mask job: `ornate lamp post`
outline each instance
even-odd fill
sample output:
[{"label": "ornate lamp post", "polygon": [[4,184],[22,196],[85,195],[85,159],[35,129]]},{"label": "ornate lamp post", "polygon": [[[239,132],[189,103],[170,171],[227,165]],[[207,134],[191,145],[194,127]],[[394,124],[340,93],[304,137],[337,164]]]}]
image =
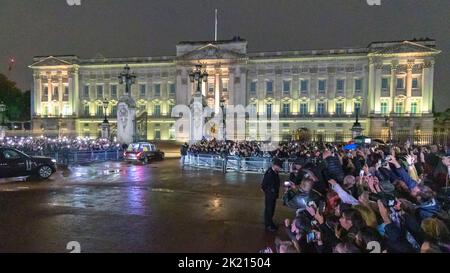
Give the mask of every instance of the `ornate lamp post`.
[{"label": "ornate lamp post", "polygon": [[2,100],[0,103],[0,113],[2,117],[2,121],[0,125],[0,139],[4,139],[6,133],[5,118],[7,107],[3,102]]},{"label": "ornate lamp post", "polygon": [[353,139],[361,135],[361,132],[364,130],[359,122],[359,118],[360,106],[357,106],[355,109],[356,118],[354,123],[351,129],[352,133],[352,137]]},{"label": "ornate lamp post", "polygon": [[125,83],[125,93],[126,95],[130,95],[131,91],[131,85],[134,84],[135,84],[136,76],[134,73],[130,72],[130,68],[127,64],[124,68],[123,72],[121,72],[119,76],[118,75],[120,85]]},{"label": "ornate lamp post", "polygon": [[109,105],[109,100],[106,98],[104,98],[103,102],[104,116],[104,120],[101,126],[101,137],[105,139],[107,139],[109,138],[109,134],[110,128],[109,122],[107,118],[107,109]]},{"label": "ornate lamp post", "polygon": [[119,83],[125,85],[125,94],[119,99],[117,117],[117,137],[118,141],[127,144],[131,143],[136,140],[137,136],[136,129],[136,104],[134,100],[131,96],[131,85],[136,82],[136,75],[130,71],[130,68],[127,64],[124,68],[123,72],[118,75]]},{"label": "ornate lamp post", "polygon": [[195,141],[199,140],[203,138],[203,126],[205,121],[202,117],[203,113],[203,108],[207,105],[202,94],[201,90],[202,82],[207,82],[208,77],[208,73],[204,70],[202,72],[202,65],[196,65],[194,70],[189,73],[189,78],[192,83],[196,83],[197,85],[196,91],[191,101],[191,109],[192,113],[191,117],[190,140],[191,143]]},{"label": "ornate lamp post", "polygon": [[223,136],[225,141],[227,140],[226,137],[226,119],[225,106],[225,102],[226,102],[224,97],[222,97],[220,101],[220,107],[222,111],[223,130]]},{"label": "ornate lamp post", "polygon": [[197,83],[196,96],[201,95],[201,87],[202,81],[205,82],[207,82],[208,77],[208,73],[204,70],[204,71],[201,70],[202,66],[203,65],[197,64],[199,65],[196,65],[194,70],[190,73],[189,74],[190,81],[193,83],[195,82]]}]

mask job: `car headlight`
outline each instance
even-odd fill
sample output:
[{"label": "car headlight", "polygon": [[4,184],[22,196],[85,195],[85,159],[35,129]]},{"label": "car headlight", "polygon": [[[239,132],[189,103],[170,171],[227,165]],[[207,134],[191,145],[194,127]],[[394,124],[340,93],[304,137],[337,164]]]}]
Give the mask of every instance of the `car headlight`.
[{"label": "car headlight", "polygon": [[51,162],[56,163],[57,161],[55,159],[51,159]]}]

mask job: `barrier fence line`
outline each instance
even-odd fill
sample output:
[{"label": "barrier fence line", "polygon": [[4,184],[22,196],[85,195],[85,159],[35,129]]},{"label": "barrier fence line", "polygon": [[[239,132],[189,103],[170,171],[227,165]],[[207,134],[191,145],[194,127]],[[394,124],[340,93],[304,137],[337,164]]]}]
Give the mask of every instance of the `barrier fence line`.
[{"label": "barrier fence line", "polygon": [[[184,163],[185,165],[190,166],[201,168],[205,168],[224,171],[247,172],[259,173],[263,173],[271,166],[272,158],[270,157],[246,157],[230,156],[224,157],[215,155],[205,154],[189,154],[185,156]],[[282,172],[289,173],[291,164],[293,163],[295,159],[289,158],[284,158],[283,163]]]}]

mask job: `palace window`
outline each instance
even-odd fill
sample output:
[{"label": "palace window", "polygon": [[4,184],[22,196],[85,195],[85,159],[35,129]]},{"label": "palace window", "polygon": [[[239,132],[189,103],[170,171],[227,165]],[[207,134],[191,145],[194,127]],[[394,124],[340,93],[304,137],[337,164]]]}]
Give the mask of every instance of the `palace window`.
[{"label": "palace window", "polygon": [[58,86],[54,86],[53,88],[52,99],[54,101],[58,101],[59,99],[59,90]]},{"label": "palace window", "polygon": [[175,83],[170,83],[169,86],[169,91],[170,95],[175,95],[176,93],[176,87]]},{"label": "palace window", "polygon": [[396,102],[395,105],[395,109],[394,109],[396,114],[401,114],[403,111],[403,102]]},{"label": "palace window", "polygon": [[419,85],[418,78],[413,78],[412,81],[412,89],[418,89],[419,87]]},{"label": "palace window", "polygon": [[103,105],[99,105],[101,104],[97,105],[97,109],[96,114],[97,117],[102,117],[103,115]]},{"label": "palace window", "polygon": [[84,107],[83,112],[84,116],[89,116],[90,114],[90,110],[89,105],[84,105]]},{"label": "palace window", "polygon": [[283,95],[289,95],[290,93],[291,85],[291,81],[289,80],[284,80],[283,83]]},{"label": "palace window", "polygon": [[300,83],[300,91],[304,93],[307,92],[308,92],[308,82],[309,84],[308,80],[301,80]]},{"label": "palace window", "polygon": [[341,116],[343,113],[343,104],[342,102],[338,102],[336,103],[336,107],[335,111],[336,109],[335,113],[336,111],[336,116]]},{"label": "palace window", "polygon": [[405,88],[405,84],[403,83],[405,83],[404,78],[397,78],[397,84],[396,82],[397,89],[403,89]]},{"label": "palace window", "polygon": [[355,92],[361,92],[362,90],[362,79],[355,79]]},{"label": "palace window", "polygon": [[336,88],[337,92],[343,92],[344,90],[345,80],[343,79],[338,79],[336,83]]},{"label": "palace window", "polygon": [[388,103],[386,102],[381,102],[381,114],[386,115],[388,112]]},{"label": "palace window", "polygon": [[271,118],[272,112],[272,104],[267,104],[266,107],[266,114],[267,118]]},{"label": "palace window", "polygon": [[89,98],[89,85],[85,85],[83,91],[83,97],[85,98]]},{"label": "palace window", "polygon": [[250,84],[250,93],[252,94],[256,94],[257,86],[257,81],[252,81]]},{"label": "palace window", "polygon": [[417,112],[417,106],[418,106],[417,102],[412,102],[411,105],[411,114],[417,114],[418,110]]},{"label": "palace window", "polygon": [[145,98],[146,96],[146,84],[140,84],[139,87],[139,92],[140,98]]},{"label": "palace window", "polygon": [[388,91],[389,89],[389,79],[387,78],[382,78],[381,83],[381,89],[384,91]]},{"label": "palace window", "polygon": [[307,115],[308,113],[308,103],[300,103],[300,114],[303,115]]},{"label": "palace window", "polygon": [[325,93],[326,85],[326,80],[319,80],[318,83],[318,89],[319,93]]},{"label": "palace window", "polygon": [[155,84],[154,87],[154,95],[155,97],[159,97],[161,94],[161,84],[157,83],[159,84]]},{"label": "palace window", "polygon": [[355,114],[358,108],[359,113],[360,115],[361,113],[361,109],[362,111],[361,106],[361,102],[357,101],[355,101],[354,104],[354,110]]},{"label": "palace window", "polygon": [[103,97],[103,85],[98,85],[97,88],[97,99],[101,99],[102,101]]},{"label": "palace window", "polygon": [[111,85],[111,98],[117,98],[117,85]]},{"label": "palace window", "polygon": [[63,99],[64,101],[68,101],[69,97],[69,87],[68,85],[64,85],[64,92]]},{"label": "palace window", "polygon": [[154,116],[159,117],[161,114],[161,106],[158,104],[154,106]]},{"label": "palace window", "polygon": [[228,80],[224,79],[222,81],[222,91],[224,92],[228,92],[229,87]]},{"label": "palace window", "polygon": [[117,115],[117,105],[113,105],[111,111],[111,116],[116,117]]},{"label": "palace window", "polygon": [[319,102],[317,106],[317,113],[320,117],[321,116],[325,114],[325,103],[323,102]]},{"label": "palace window", "polygon": [[283,110],[282,112],[283,116],[288,116],[290,112],[290,104],[288,103],[283,103]]},{"label": "palace window", "polygon": [[266,94],[268,95],[272,95],[273,93],[273,81],[266,81]]}]

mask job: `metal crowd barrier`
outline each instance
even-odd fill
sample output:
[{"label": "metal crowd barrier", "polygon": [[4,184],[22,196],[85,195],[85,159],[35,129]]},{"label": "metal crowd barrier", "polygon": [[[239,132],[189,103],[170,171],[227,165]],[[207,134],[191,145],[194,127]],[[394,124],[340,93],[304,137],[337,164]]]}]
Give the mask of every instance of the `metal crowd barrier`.
[{"label": "metal crowd barrier", "polygon": [[112,161],[119,161],[123,159],[123,152],[120,150],[100,150],[98,151],[55,151],[41,152],[43,151],[32,153],[34,152],[27,152],[27,154],[37,156],[43,156],[50,157],[56,160],[58,165],[68,165],[85,164],[97,162]]},{"label": "metal crowd barrier", "polygon": [[[263,173],[271,166],[272,158],[270,157],[248,157],[230,156],[224,157],[216,155],[208,154],[188,154],[184,160],[184,164],[189,166],[201,168],[205,168],[218,170],[225,171],[246,172],[259,173]],[[282,172],[289,173],[291,163],[293,163],[295,159],[283,159],[283,165]]]}]

